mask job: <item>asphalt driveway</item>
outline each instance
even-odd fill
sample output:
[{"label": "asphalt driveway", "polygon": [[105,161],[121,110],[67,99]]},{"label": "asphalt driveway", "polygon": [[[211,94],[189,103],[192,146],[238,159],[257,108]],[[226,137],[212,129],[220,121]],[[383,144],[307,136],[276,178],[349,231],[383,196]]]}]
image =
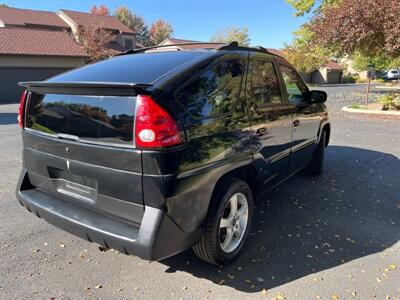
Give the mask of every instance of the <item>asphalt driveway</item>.
[{"label": "asphalt driveway", "polygon": [[[400,297],[400,121],[346,115],[339,110],[344,105],[362,99],[365,85],[350,85],[345,87],[332,87],[324,88],[329,94],[328,104],[332,118],[332,132],[331,143],[326,154],[326,165],[324,175],[316,178],[300,174],[257,203],[256,221],[249,241],[241,257],[228,267],[220,268],[208,265],[199,260],[189,251],[163,261],[151,263],[113,251],[99,252],[97,245],[81,240],[50,225],[26,211],[16,201],[14,191],[21,164],[20,154],[21,142],[16,121],[18,105],[0,105],[0,299],[77,299],[81,298],[164,299],[251,299],[256,298],[275,299],[394,299]],[[373,101],[377,91],[373,90]]]}]

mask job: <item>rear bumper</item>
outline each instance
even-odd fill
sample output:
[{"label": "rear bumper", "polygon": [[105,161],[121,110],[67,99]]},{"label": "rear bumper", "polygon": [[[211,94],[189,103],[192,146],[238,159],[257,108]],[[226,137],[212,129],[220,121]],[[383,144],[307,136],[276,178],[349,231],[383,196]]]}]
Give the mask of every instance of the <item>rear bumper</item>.
[{"label": "rear bumper", "polygon": [[75,235],[91,242],[95,242],[105,247],[115,249],[128,255],[135,255],[147,260],[159,260],[176,254],[190,247],[200,239],[200,232],[188,233],[183,232],[170,218],[164,211],[154,208],[146,206],[142,220],[140,224],[135,223],[96,211],[83,205],[79,205],[47,193],[39,189],[30,186],[26,170],[23,170],[18,184],[16,193],[18,201],[29,211],[34,213],[35,215],[60,228]]}]

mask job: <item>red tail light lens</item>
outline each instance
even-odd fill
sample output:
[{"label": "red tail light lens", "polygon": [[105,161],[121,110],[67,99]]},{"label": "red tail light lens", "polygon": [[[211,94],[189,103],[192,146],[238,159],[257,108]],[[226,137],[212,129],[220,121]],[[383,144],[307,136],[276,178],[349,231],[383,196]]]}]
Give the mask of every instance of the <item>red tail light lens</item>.
[{"label": "red tail light lens", "polygon": [[23,128],[24,128],[24,123],[25,107],[27,95],[27,91],[25,90],[22,95],[21,98],[19,108],[18,122],[20,127]]},{"label": "red tail light lens", "polygon": [[159,148],[168,147],[180,144],[183,142],[183,137],[174,119],[159,105],[149,96],[139,95],[137,98],[135,124],[135,139],[136,147],[141,148]]}]

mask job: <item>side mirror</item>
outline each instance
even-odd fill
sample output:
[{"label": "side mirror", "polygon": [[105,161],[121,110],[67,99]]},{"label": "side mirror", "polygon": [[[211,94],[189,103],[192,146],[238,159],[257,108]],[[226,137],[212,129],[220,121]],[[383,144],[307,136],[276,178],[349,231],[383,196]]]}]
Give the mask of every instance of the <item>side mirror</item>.
[{"label": "side mirror", "polygon": [[327,98],[327,94],[325,91],[317,90],[311,90],[309,94],[309,99],[310,103],[322,103],[326,102]]}]

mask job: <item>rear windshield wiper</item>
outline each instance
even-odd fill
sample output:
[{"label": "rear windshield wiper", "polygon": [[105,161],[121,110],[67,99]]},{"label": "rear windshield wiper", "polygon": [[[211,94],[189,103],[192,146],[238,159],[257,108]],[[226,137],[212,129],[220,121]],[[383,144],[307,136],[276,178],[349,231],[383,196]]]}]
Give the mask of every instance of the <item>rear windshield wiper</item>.
[{"label": "rear windshield wiper", "polygon": [[128,96],[137,95],[137,93],[146,89],[152,86],[152,84],[144,83],[116,82],[91,82],[87,81],[65,82],[37,81],[32,81],[28,82],[20,82],[19,85],[27,88],[28,90],[43,94],[47,93],[62,94],[90,95],[119,96]]}]

